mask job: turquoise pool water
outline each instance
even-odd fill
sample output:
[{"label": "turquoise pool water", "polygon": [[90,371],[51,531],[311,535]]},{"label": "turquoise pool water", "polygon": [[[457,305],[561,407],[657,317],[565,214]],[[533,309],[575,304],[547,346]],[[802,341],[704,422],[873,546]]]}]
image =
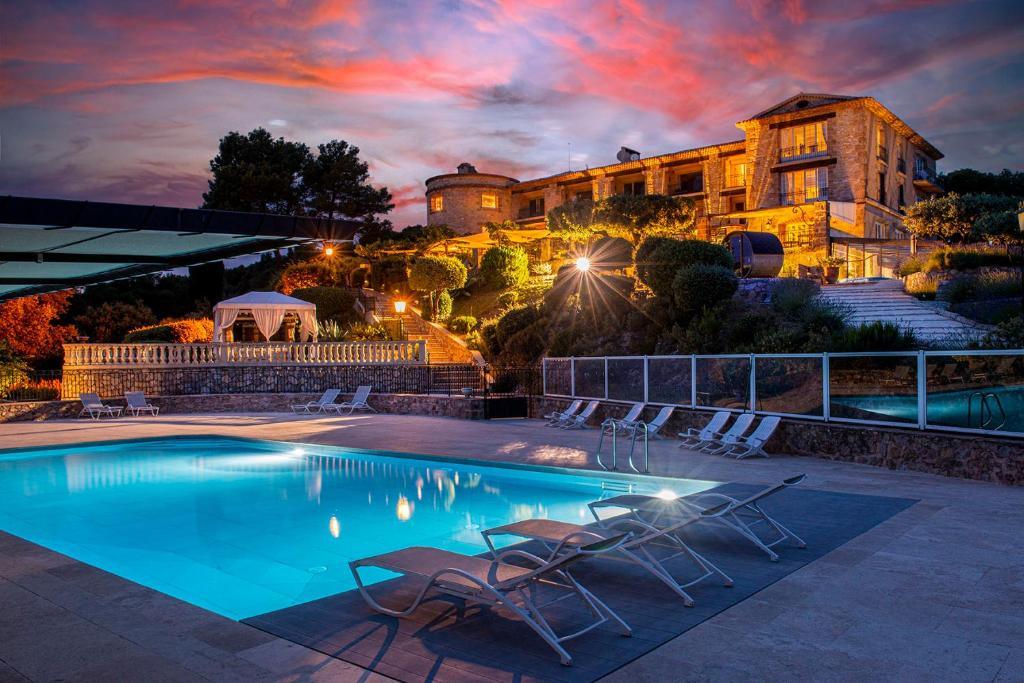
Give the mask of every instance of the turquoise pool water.
[{"label": "turquoise pool water", "polygon": [[485,551],[479,530],[530,517],[590,521],[586,503],[602,496],[604,481],[649,493],[667,489],[681,495],[713,486],[701,481],[572,473],[554,468],[517,468],[403,457],[322,446],[220,438],[179,438],[0,453],[0,529],[236,620],[354,588],[347,561],[411,545],[430,545],[473,554]]},{"label": "turquoise pool water", "polygon": [[[951,391],[929,392],[927,403],[927,420],[930,425],[980,428],[978,389]],[[832,397],[832,405],[843,405],[874,413],[877,417],[872,419],[917,422],[917,396],[891,396],[864,396]],[[1024,386],[994,386],[985,388],[983,393],[997,396],[1003,412],[994,416],[989,426],[994,430],[1002,421],[1005,414],[1005,423],[998,429],[1009,432],[1024,432]],[[999,413],[994,400],[988,399],[992,411]],[[967,405],[973,401],[970,412]]]}]

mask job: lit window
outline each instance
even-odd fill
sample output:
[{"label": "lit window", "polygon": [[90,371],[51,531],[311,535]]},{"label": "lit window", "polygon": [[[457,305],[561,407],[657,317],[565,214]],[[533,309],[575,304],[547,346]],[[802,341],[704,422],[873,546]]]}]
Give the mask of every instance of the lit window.
[{"label": "lit window", "polygon": [[827,122],[820,121],[818,122],[787,127],[780,130],[780,159],[785,160],[824,155],[827,151],[827,144],[826,140],[827,130]]},{"label": "lit window", "polygon": [[827,171],[824,167],[805,170],[789,172],[781,175],[780,203],[784,205],[802,204],[827,199]]},{"label": "lit window", "polygon": [[725,186],[730,188],[735,187],[745,187],[747,178],[747,166],[744,155],[738,155],[725,158]]},{"label": "lit window", "polygon": [[429,206],[430,212],[439,212],[443,210],[443,195],[434,195],[430,197]]},{"label": "lit window", "polygon": [[483,193],[481,196],[481,207],[487,209],[498,209],[498,196],[494,193]]}]

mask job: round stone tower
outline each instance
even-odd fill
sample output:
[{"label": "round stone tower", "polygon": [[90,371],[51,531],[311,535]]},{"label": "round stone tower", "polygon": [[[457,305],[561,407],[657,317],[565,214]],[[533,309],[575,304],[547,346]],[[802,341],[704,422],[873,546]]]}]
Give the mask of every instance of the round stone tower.
[{"label": "round stone tower", "polygon": [[481,232],[485,223],[512,220],[511,187],[519,181],[506,176],[478,172],[473,165],[465,162],[457,166],[457,172],[435,176],[426,180],[427,225],[446,225],[459,234],[471,234]]}]

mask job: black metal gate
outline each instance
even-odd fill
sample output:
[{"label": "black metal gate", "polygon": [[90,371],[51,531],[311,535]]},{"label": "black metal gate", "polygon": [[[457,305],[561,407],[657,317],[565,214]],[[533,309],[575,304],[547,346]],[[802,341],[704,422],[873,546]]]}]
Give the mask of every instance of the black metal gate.
[{"label": "black metal gate", "polygon": [[541,393],[542,383],[542,376],[540,367],[519,367],[515,368],[491,368],[484,392],[484,419],[523,418],[531,417],[530,410],[533,398]]}]

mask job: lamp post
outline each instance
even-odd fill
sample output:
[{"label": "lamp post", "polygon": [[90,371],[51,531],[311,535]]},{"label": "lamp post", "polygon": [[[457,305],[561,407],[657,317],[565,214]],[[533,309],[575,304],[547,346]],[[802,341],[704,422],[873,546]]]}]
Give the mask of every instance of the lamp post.
[{"label": "lamp post", "polygon": [[1022,318],[1024,318],[1024,207],[1023,205],[1017,215],[1019,231],[1019,254],[1020,262],[1018,266],[1020,270],[1021,287],[1022,291],[1021,296],[1021,308]]},{"label": "lamp post", "polygon": [[393,303],[395,312],[398,318],[398,335],[400,339],[404,339],[403,320],[403,316],[406,310],[407,302],[397,298]]}]

